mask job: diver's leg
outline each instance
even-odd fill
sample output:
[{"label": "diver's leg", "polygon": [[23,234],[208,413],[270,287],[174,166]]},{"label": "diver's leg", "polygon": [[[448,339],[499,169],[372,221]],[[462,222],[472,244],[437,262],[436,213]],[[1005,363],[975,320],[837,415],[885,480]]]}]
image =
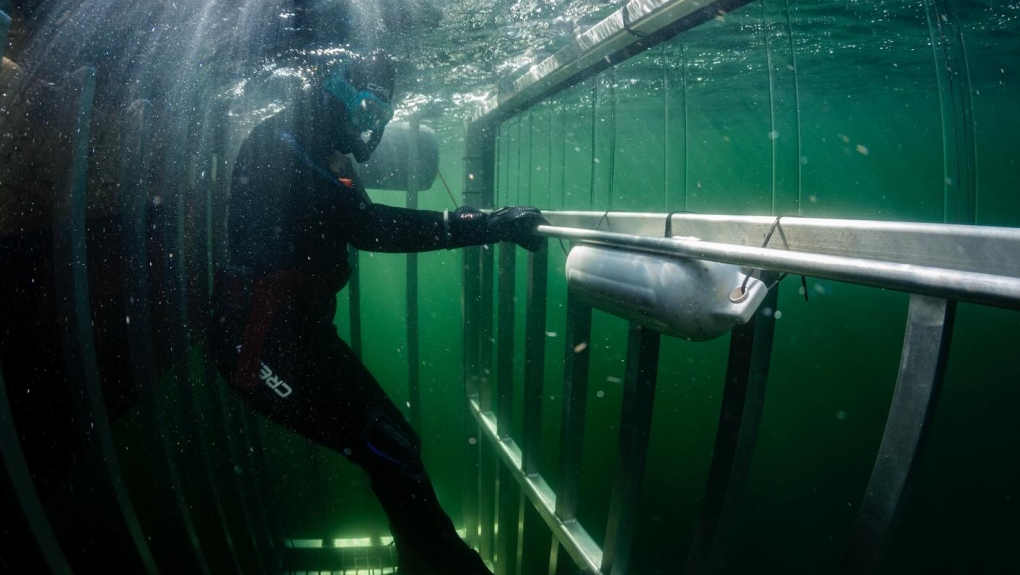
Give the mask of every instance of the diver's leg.
[{"label": "diver's leg", "polygon": [[477,554],[460,539],[451,520],[441,508],[432,484],[422,463],[419,437],[358,358],[340,339],[336,338],[337,381],[341,382],[343,403],[352,402],[346,410],[357,427],[334,428],[339,432],[322,436],[322,443],[340,451],[370,474],[373,490],[388,516],[400,559],[402,575],[445,575],[449,574],[486,575],[491,574]]},{"label": "diver's leg", "polygon": [[[459,538],[450,519],[439,505],[434,489],[422,463],[419,438],[361,361],[337,335],[333,324],[291,325],[285,320],[276,324],[264,341],[258,363],[260,370],[256,384],[226,377],[245,403],[271,420],[307,438],[342,454],[369,473],[373,490],[388,516],[400,558],[402,575],[491,575],[477,554]],[[233,373],[241,354],[237,347],[243,337],[243,329],[218,329],[216,354],[221,373]]]}]

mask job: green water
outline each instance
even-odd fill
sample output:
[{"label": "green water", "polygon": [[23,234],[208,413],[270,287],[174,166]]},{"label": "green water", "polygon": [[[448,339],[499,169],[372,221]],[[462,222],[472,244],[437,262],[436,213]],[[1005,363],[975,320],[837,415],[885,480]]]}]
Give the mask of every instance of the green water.
[{"label": "green water", "polygon": [[[500,125],[497,205],[520,203],[552,209],[753,214],[963,223],[957,205],[969,205],[975,224],[1020,226],[1020,195],[1010,180],[1016,169],[1015,135],[1020,131],[1015,63],[1020,61],[1016,6],[966,3],[957,15],[966,46],[973,114],[972,198],[955,179],[961,168],[945,152],[960,125],[944,124],[942,108],[949,89],[940,82],[925,3],[751,3],[582,83]],[[809,302],[803,301],[795,278],[782,283],[775,346],[764,415],[729,573],[816,573],[833,569],[853,522],[873,464],[896,376],[907,303],[905,295],[808,278]],[[1018,567],[1011,549],[1020,539],[1017,525],[1020,435],[1011,422],[1020,394],[1020,369],[1011,361],[1020,314],[962,305],[958,314],[952,358],[933,434],[893,543],[886,572],[925,573],[1003,572]],[[728,337],[703,344],[663,339],[653,428],[632,568],[633,574],[676,573],[685,559],[699,514],[719,411]],[[457,456],[465,445],[461,432],[459,254],[421,255],[422,429],[426,458],[444,505],[459,518],[464,474]],[[614,466],[626,342],[625,321],[595,313],[580,520],[601,542]],[[401,407],[406,403],[404,257],[378,254],[362,257],[365,361]],[[564,324],[563,254],[555,243],[550,249],[543,476],[556,486]],[[306,493],[306,504],[293,509],[293,526],[322,525],[338,533],[383,527],[386,521],[366,497],[346,497],[333,507]],[[457,130],[440,131],[444,144],[442,170],[457,192],[460,150]],[[364,486],[328,453],[318,456],[331,480]],[[423,209],[449,209],[450,203],[439,182],[420,199]],[[526,252],[517,253],[518,303],[525,300]],[[523,305],[517,306],[516,365],[523,365]],[[403,195],[377,191],[374,200],[400,204]],[[344,335],[347,317],[342,310],[336,322]],[[515,398],[520,398],[524,385],[518,372]],[[519,414],[513,434],[520,440]]]},{"label": "green water", "polygon": [[[853,218],[1018,226],[1020,221],[1015,183],[1018,85],[1014,65],[1020,59],[1015,6],[970,3],[959,7],[958,20],[966,48],[973,108],[973,159],[945,155],[964,125],[943,122],[942,107],[952,97],[938,73],[925,3],[764,2],[748,5],[612,69],[503,124],[500,135],[498,203],[530,203],[555,209],[657,211]],[[895,381],[907,304],[907,296],[808,278],[809,303],[803,301],[795,278],[781,285],[777,331],[766,405],[734,550],[727,573],[810,573],[831,571],[841,553],[869,477]],[[1016,524],[1019,434],[1011,422],[1019,396],[1020,370],[1011,359],[1020,314],[963,305],[959,311],[950,366],[933,433],[893,542],[886,572],[949,573],[1004,572],[1018,568],[1013,549],[1020,538]],[[634,573],[677,573],[692,540],[711,453],[725,369],[726,338],[704,344],[667,340],[663,343],[650,452],[632,567]],[[624,321],[596,315],[580,520],[599,542],[605,524],[614,462],[626,333]],[[550,311],[563,305],[564,282],[552,273]],[[550,432],[544,473],[555,474],[555,434]],[[962,166],[975,172],[971,198],[958,179]],[[555,391],[561,369],[553,361],[547,384]],[[551,247],[551,270],[563,269],[558,247]],[[551,330],[562,332],[562,314],[550,316]],[[559,413],[553,399],[547,413]]]},{"label": "green water", "polygon": [[[497,204],[528,204],[551,210],[616,210],[857,218],[1020,227],[1017,136],[1020,132],[1020,6],[1014,1],[787,2],[761,0],[719,17],[571,88],[500,124],[497,152]],[[807,278],[808,303],[795,277],[781,283],[774,350],[763,419],[727,573],[828,573],[835,567],[868,482],[895,382],[908,298],[903,294]],[[1020,542],[1020,429],[1013,423],[1020,400],[1020,371],[1015,358],[1020,314],[965,304],[959,307],[946,381],[932,432],[883,571],[889,573],[1004,573],[1020,571],[1014,549]],[[428,118],[442,142],[441,171],[457,199],[462,195],[463,119],[471,112],[463,94],[479,95],[519,67],[517,49],[530,54],[553,51],[564,42],[552,14],[561,9],[574,24],[597,20],[617,4],[547,2],[435,3],[448,17],[414,37],[395,37],[406,92],[397,111],[414,110],[422,93],[444,113]],[[697,525],[717,425],[729,340],[726,336],[700,344],[663,337],[650,447],[630,573],[650,575],[681,572]],[[425,459],[441,501],[459,527],[463,524],[463,492],[477,470],[465,469],[464,454],[477,438],[464,436],[461,253],[446,251],[419,255],[422,437]],[[317,539],[387,534],[386,520],[361,472],[338,456],[262,420],[252,419],[264,437],[270,484],[265,497],[287,539]],[[627,333],[625,321],[595,312],[579,519],[596,541],[602,540],[616,455]],[[398,405],[408,413],[404,255],[361,253],[363,360]],[[549,252],[542,474],[556,487],[565,327],[564,253],[555,241]],[[176,401],[181,382],[167,375],[162,379],[186,498],[211,564],[223,567],[231,562],[205,484],[199,446]],[[137,408],[114,426],[126,481],[159,561],[171,564],[177,550],[167,547]],[[257,560],[236,486],[249,482],[253,467],[221,441],[209,447],[224,507],[245,572],[252,572]],[[89,483],[80,465],[45,502],[62,543],[97,545]],[[517,250],[514,438],[520,441],[526,252]],[[201,426],[214,438],[216,389],[196,387]],[[419,197],[419,208],[439,210],[455,207],[439,179]],[[190,95],[219,101],[234,76],[209,74],[217,84]],[[346,340],[350,334],[346,290],[338,295],[337,329]],[[372,191],[374,201],[403,206],[403,192]],[[185,154],[172,135],[156,134],[172,153]],[[202,382],[201,356],[192,355],[191,377]],[[198,128],[193,146],[211,146]],[[166,179],[184,169],[169,161]],[[241,438],[234,418],[227,433]],[[179,113],[193,122],[200,112]]]}]

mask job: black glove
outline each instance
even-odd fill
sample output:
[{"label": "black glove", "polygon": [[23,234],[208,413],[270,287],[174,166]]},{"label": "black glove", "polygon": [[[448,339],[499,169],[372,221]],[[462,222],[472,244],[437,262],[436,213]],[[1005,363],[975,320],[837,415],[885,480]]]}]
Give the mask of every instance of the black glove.
[{"label": "black glove", "polygon": [[508,206],[487,214],[469,206],[463,206],[448,215],[449,247],[458,247],[506,241],[511,241],[532,252],[538,251],[545,239],[533,232],[539,224],[549,224],[537,208],[525,206]]}]

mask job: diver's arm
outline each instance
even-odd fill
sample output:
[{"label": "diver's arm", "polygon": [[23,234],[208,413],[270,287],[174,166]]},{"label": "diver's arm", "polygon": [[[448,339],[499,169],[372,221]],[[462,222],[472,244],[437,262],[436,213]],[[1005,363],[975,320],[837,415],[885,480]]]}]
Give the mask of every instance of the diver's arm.
[{"label": "diver's arm", "polygon": [[418,252],[438,250],[450,247],[461,247],[449,245],[443,224],[444,214],[440,212],[407,209],[377,204],[371,204],[359,209],[361,213],[352,221],[350,242],[356,249],[383,252]]},{"label": "diver's arm", "polygon": [[488,214],[467,206],[462,207],[452,212],[415,210],[372,203],[357,175],[351,169],[350,177],[340,180],[350,191],[348,197],[356,199],[340,211],[351,245],[360,250],[384,252],[419,252],[448,249],[506,241],[512,241],[534,252],[543,240],[532,233],[537,225],[546,222],[538,209],[520,206],[504,208]]}]

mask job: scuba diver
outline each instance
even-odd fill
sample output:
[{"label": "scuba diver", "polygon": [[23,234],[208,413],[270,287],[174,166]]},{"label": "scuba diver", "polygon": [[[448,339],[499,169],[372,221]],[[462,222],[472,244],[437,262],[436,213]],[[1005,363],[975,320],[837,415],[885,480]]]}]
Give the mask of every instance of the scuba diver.
[{"label": "scuba diver", "polygon": [[211,321],[211,346],[219,372],[248,406],[284,427],[345,456],[370,474],[372,488],[388,517],[402,575],[492,574],[477,554],[458,536],[450,519],[442,509],[422,463],[420,439],[359,358],[339,336],[333,323],[337,293],[349,279],[348,244],[360,250],[387,252],[418,252],[509,241],[534,251],[545,241],[532,231],[545,220],[536,208],[516,206],[485,213],[469,207],[443,212],[405,209],[372,203],[347,155],[362,163],[374,151],[393,112],[394,67],[392,59],[381,51],[359,54],[344,48],[310,64],[312,76],[290,114],[278,114],[258,124],[243,142],[235,162],[227,207],[228,266],[217,274]]}]

